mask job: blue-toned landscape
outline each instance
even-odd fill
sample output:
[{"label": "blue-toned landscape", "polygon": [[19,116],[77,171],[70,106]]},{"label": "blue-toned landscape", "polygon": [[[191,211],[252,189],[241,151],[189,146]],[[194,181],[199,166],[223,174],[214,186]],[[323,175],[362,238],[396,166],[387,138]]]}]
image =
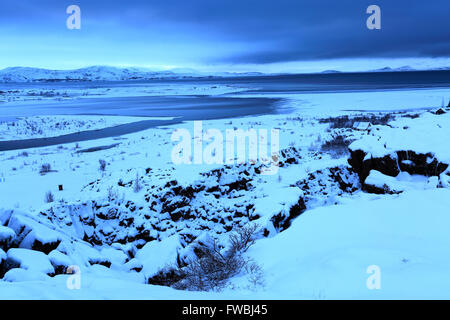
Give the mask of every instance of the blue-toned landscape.
[{"label": "blue-toned landscape", "polygon": [[[426,299],[450,299],[450,147],[450,40],[447,1],[436,1],[435,7],[420,1],[411,9],[406,1],[380,1],[381,23],[364,1],[289,1],[231,2],[131,1],[104,6],[102,1],[80,1],[70,10],[54,1],[25,1],[20,5],[9,1],[0,5],[0,299],[152,299],[171,300]],[[417,37],[403,41],[413,31]]]}]

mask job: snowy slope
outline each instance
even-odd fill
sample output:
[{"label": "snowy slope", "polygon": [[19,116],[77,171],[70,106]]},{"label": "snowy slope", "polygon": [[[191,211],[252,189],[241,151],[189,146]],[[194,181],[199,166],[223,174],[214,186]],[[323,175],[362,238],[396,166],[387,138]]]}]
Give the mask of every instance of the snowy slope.
[{"label": "snowy slope", "polygon": [[[252,256],[263,265],[267,276],[267,294],[273,297],[296,299],[302,298],[325,299],[436,299],[449,298],[450,276],[448,272],[450,265],[450,238],[448,234],[450,223],[450,189],[445,189],[423,191],[411,191],[399,196],[384,197],[371,201],[363,197],[344,205],[314,209],[297,218],[289,229],[273,238],[259,241],[251,251]],[[368,267],[373,265],[379,266],[381,273],[381,288],[371,290],[365,285],[370,275],[366,272]]]}]

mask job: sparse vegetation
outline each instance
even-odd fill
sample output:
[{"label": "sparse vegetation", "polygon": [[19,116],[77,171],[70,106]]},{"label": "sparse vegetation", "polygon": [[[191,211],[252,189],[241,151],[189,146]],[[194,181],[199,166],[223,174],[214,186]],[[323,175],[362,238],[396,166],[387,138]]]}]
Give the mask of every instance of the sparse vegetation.
[{"label": "sparse vegetation", "polygon": [[44,164],[42,164],[39,172],[42,175],[46,174],[50,172],[51,172],[51,165],[48,163]]},{"label": "sparse vegetation", "polygon": [[259,227],[255,224],[250,224],[239,229],[229,237],[229,244],[228,248],[221,247],[217,240],[213,239],[208,243],[197,245],[195,250],[197,257],[189,262],[183,267],[173,268],[169,273],[172,279],[182,279],[172,284],[173,288],[196,291],[219,291],[225,287],[231,278],[239,274],[244,273],[249,275],[249,280],[252,285],[263,284],[263,277],[261,268],[244,254],[254,243]]},{"label": "sparse vegetation", "polygon": [[137,193],[141,190],[142,190],[143,187],[140,181],[138,173],[136,173],[136,177],[133,183],[133,190],[136,194]]},{"label": "sparse vegetation", "polygon": [[420,117],[420,114],[416,113],[414,114],[405,114],[401,116],[405,118],[415,119]]},{"label": "sparse vegetation", "polygon": [[105,171],[106,167],[107,164],[105,160],[101,159],[99,159],[99,170],[103,172]]},{"label": "sparse vegetation", "polygon": [[348,153],[348,147],[351,142],[352,141],[347,140],[344,136],[339,134],[332,135],[332,139],[325,142],[321,145],[321,151],[329,153],[334,157],[339,157],[346,156]]},{"label": "sparse vegetation", "polygon": [[318,123],[329,123],[331,129],[352,128],[354,127],[355,123],[362,122],[367,122],[373,125],[386,125],[390,121],[394,120],[394,115],[392,114],[378,115],[372,114],[370,115],[350,116],[346,115],[338,117],[332,117],[320,119]]},{"label": "sparse vegetation", "polygon": [[45,195],[45,201],[46,203],[50,203],[54,202],[54,197],[51,191],[48,191]]},{"label": "sparse vegetation", "polygon": [[114,189],[111,185],[108,189],[107,197],[109,202],[113,201],[117,199],[118,199],[118,193],[116,189]]}]

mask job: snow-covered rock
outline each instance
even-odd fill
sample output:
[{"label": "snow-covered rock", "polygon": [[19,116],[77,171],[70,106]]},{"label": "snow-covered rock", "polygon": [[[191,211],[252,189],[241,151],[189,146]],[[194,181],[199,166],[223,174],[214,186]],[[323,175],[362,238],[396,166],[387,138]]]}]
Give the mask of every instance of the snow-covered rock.
[{"label": "snow-covered rock", "polygon": [[105,247],[107,248],[103,248],[100,252],[100,255],[110,262],[112,267],[121,267],[127,261],[128,257],[123,251],[116,249],[112,247]]},{"label": "snow-covered rock", "polygon": [[57,250],[52,250],[48,255],[50,262],[54,268],[55,270],[55,274],[62,274],[66,273],[68,267],[72,265],[73,263],[72,259],[70,258],[66,255]]},{"label": "snow-covered rock", "polygon": [[22,213],[18,212],[14,212],[9,220],[8,227],[15,231],[17,235],[15,242],[19,247],[29,249],[41,251],[47,254],[58,246],[62,239],[62,236],[57,232]]},{"label": "snow-covered rock", "polygon": [[365,180],[363,184],[363,189],[368,192],[372,193],[381,194],[394,194],[399,193],[404,191],[404,187],[398,185],[398,181],[393,177],[385,175],[380,172],[376,170],[371,170],[369,176]]},{"label": "snow-covered rock", "polygon": [[412,174],[419,174],[429,176],[438,176],[447,169],[450,163],[450,150],[447,146],[450,133],[450,128],[448,124],[450,120],[450,114],[437,115],[426,113],[420,117],[413,119],[404,117],[392,122],[387,126],[373,126],[366,135],[349,146],[351,155],[349,162],[358,174],[362,183],[372,169],[393,177],[397,176],[402,170]]},{"label": "snow-covered rock", "polygon": [[5,269],[8,270],[15,268],[20,268],[46,274],[54,274],[54,269],[49,260],[48,256],[41,252],[27,249],[17,248],[13,248],[8,250],[6,259],[5,264]]},{"label": "snow-covered rock", "polygon": [[165,267],[175,265],[178,255],[178,251],[180,248],[180,240],[178,235],[174,235],[161,241],[155,241],[147,243],[143,248],[138,251],[136,255],[136,259],[142,263],[143,267],[142,271],[146,278],[150,278],[155,275],[158,271]]},{"label": "snow-covered rock", "polygon": [[371,170],[369,175],[364,182],[362,186],[363,190],[371,193],[380,194],[397,194],[405,191],[406,190],[424,190],[437,188],[439,184],[439,178],[435,176],[429,177],[421,175],[411,175],[407,172],[401,172],[395,177],[385,175],[375,170]]},{"label": "snow-covered rock", "polygon": [[139,272],[142,270],[143,266],[141,262],[138,259],[134,258],[132,259],[126,263],[124,265],[125,270]]},{"label": "snow-covered rock", "polygon": [[[450,163],[450,153],[446,143],[450,134],[449,117],[447,113],[436,114],[428,112],[419,117],[402,117],[390,122],[388,126],[372,126],[362,138],[354,142],[349,146],[350,154],[349,163],[358,174],[364,190],[372,193],[383,194],[394,194],[415,187],[428,188],[446,185],[446,173]],[[429,179],[423,177],[435,177]]]},{"label": "snow-covered rock", "polygon": [[1,248],[0,251],[0,266],[6,259],[6,254]]},{"label": "snow-covered rock", "polygon": [[20,247],[40,251],[47,254],[58,247],[62,239],[61,235],[59,233],[52,230],[40,224],[34,226],[33,230],[29,233],[27,235],[20,244]]},{"label": "snow-covered rock", "polygon": [[16,236],[15,232],[10,228],[6,227],[0,225],[0,249],[2,248],[5,250],[7,250],[14,240]]},{"label": "snow-covered rock", "polygon": [[0,207],[0,225],[6,225],[8,222],[13,212],[13,210],[9,210],[1,209]]},{"label": "snow-covered rock", "polygon": [[46,274],[38,271],[32,270],[27,270],[20,268],[12,268],[5,274],[2,280],[8,282],[19,282],[40,281],[44,281],[48,280],[49,276]]}]

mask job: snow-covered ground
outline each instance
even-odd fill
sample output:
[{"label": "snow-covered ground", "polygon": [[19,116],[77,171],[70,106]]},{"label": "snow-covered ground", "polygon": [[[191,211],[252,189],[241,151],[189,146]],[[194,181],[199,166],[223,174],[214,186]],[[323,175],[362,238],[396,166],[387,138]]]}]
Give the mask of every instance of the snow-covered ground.
[{"label": "snow-covered ground", "polygon": [[[0,251],[0,298],[177,299],[343,299],[450,298],[450,237],[447,230],[449,226],[450,178],[448,148],[445,140],[450,134],[450,110],[437,111],[450,95],[449,89],[415,90],[280,95],[290,113],[219,120],[202,121],[203,130],[212,129],[280,129],[280,166],[276,175],[260,175],[261,165],[248,163],[231,165],[184,164],[174,165],[171,152],[176,144],[170,137],[175,129],[194,130],[193,122],[151,129],[123,136],[48,147],[0,152]],[[260,231],[254,244],[243,256],[260,268],[249,271],[241,270],[218,292],[185,291],[156,285],[163,282],[157,272],[195,259],[195,247],[213,237],[226,248],[229,235],[250,223],[258,223]],[[71,264],[80,268],[81,289],[70,290],[66,282],[74,277],[66,271]],[[379,272],[380,288],[370,289],[368,269]],[[42,127],[42,136],[55,135],[55,117]],[[126,121],[107,117],[106,125]],[[92,117],[92,126],[100,125],[102,117]],[[163,273],[166,283],[171,277]]]},{"label": "snow-covered ground", "polygon": [[229,85],[186,84],[167,84],[157,83],[153,84],[147,83],[141,84],[137,83],[133,84],[128,83],[122,85],[118,84],[109,87],[104,85],[90,85],[85,83],[79,86],[61,86],[46,84],[43,86],[36,85],[19,87],[14,89],[10,88],[0,89],[0,103],[39,101],[43,102],[52,101],[61,101],[88,98],[109,98],[151,96],[171,96],[194,95],[216,95],[240,92],[252,88],[247,86]]}]

